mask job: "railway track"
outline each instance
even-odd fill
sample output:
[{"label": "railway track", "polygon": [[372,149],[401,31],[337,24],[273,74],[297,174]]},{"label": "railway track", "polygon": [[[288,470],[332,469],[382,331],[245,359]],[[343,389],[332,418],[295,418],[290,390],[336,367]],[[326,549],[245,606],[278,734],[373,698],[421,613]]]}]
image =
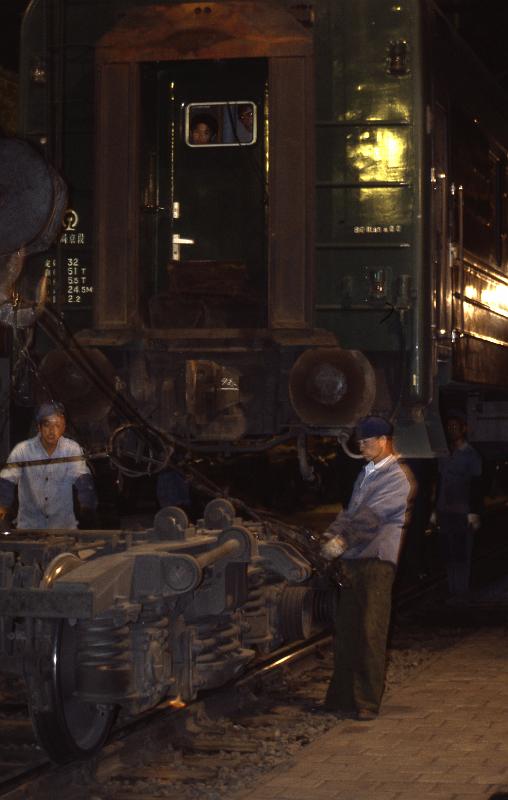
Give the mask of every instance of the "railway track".
[{"label": "railway track", "polygon": [[[110,742],[96,758],[88,762],[57,767],[49,764],[41,765],[0,786],[0,796],[9,800],[45,799],[52,800],[154,800],[157,796],[190,800],[201,796],[213,800],[222,800],[238,789],[244,787],[278,764],[286,762],[304,746],[334,726],[362,725],[350,720],[339,721],[334,715],[317,715],[310,709],[323,698],[332,668],[332,651],[328,637],[324,636],[294,651],[280,651],[272,661],[258,666],[236,683],[204,696],[183,709],[163,707],[141,718],[119,725]],[[387,695],[445,648],[453,645],[468,633],[461,628],[446,626],[421,633],[412,622],[395,632],[390,652],[387,680]]]},{"label": "railway track", "polygon": [[[291,754],[308,741],[338,722],[335,717],[326,715],[317,717],[308,710],[322,698],[332,669],[332,651],[329,634],[323,634],[310,641],[277,651],[242,675],[240,679],[216,691],[206,693],[184,708],[163,704],[136,719],[119,719],[107,746],[92,761],[56,766],[49,762],[34,740],[21,680],[0,683],[0,797],[15,800],[38,798],[118,800],[172,796],[175,791],[181,800],[201,792],[218,792],[217,799],[226,785],[234,785],[239,773],[248,781],[250,772],[254,774]],[[388,685],[401,679],[426,657],[427,645],[422,646],[414,629],[424,619],[425,637],[433,636],[433,626],[444,627],[430,647],[431,651],[482,622],[482,612],[449,608],[444,604],[445,580],[443,574],[398,592],[395,606],[396,632],[391,651],[392,677],[388,669]],[[508,554],[496,541],[493,548],[482,549],[478,554],[482,563],[494,551],[497,562]],[[407,642],[400,644],[400,631],[405,626]],[[416,626],[411,620],[417,607]]]},{"label": "railway track", "polygon": [[[0,797],[12,800],[30,798],[99,798],[103,800],[122,800],[126,798],[159,796],[160,791],[178,791],[181,798],[193,787],[219,786],[234,779],[236,770],[256,770],[292,753],[338,721],[332,715],[316,716],[309,710],[323,696],[332,668],[331,634],[321,634],[309,641],[280,649],[243,674],[239,679],[217,691],[205,693],[192,703],[181,708],[165,703],[136,719],[120,719],[107,746],[91,761],[54,766],[37,747],[33,736],[26,706],[13,696],[0,707]],[[429,582],[401,595],[401,607],[407,620],[408,609],[427,597],[436,584]],[[410,664],[417,663],[411,655]]]},{"label": "railway track", "polygon": [[[21,703],[0,705],[0,796],[12,800],[19,798],[88,797],[89,788],[106,780],[121,781],[126,766],[139,758],[139,753],[150,742],[151,746],[162,744],[176,753],[181,749],[183,762],[172,766],[171,781],[188,780],[190,773],[198,780],[203,770],[190,769],[189,759],[184,758],[183,753],[194,752],[252,752],[251,746],[223,735],[225,729],[213,727],[212,721],[218,711],[237,710],[257,691],[276,674],[299,661],[311,658],[330,643],[331,636],[326,634],[295,646],[282,648],[247,672],[236,682],[217,691],[207,693],[186,707],[165,703],[133,720],[120,720],[110,741],[100,754],[89,762],[54,766],[38,748],[33,736],[26,706]],[[129,780],[145,777],[144,766],[134,769],[129,766]],[[7,711],[12,705],[16,707],[17,719],[9,720]],[[157,772],[158,779],[169,780],[168,769]]]},{"label": "railway track", "polygon": [[45,762],[45,757],[37,747],[33,734],[31,721],[29,716],[27,704],[24,700],[24,689],[21,681],[10,679],[5,675],[1,675],[0,681],[0,786],[22,774],[26,774],[27,769],[38,769],[41,764]]}]

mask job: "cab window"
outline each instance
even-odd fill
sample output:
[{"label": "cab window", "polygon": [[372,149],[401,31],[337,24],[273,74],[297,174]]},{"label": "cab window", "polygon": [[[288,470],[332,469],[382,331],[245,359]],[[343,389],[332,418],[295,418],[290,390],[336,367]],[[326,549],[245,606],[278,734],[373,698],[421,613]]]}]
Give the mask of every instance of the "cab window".
[{"label": "cab window", "polygon": [[232,101],[201,103],[190,103],[185,108],[185,142],[190,147],[215,147],[242,146],[255,144],[257,137],[257,111],[256,104],[251,101]]}]

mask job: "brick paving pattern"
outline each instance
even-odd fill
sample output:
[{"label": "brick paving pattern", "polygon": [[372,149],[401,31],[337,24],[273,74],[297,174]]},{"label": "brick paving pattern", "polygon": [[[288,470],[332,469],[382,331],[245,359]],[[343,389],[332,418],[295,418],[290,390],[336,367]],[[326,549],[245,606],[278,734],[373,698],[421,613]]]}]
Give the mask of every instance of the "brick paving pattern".
[{"label": "brick paving pattern", "polygon": [[343,720],[299,753],[296,763],[275,770],[247,791],[235,794],[235,800],[400,800],[470,800],[488,798],[496,791],[508,791],[508,630],[490,628],[473,634],[454,647],[440,654],[410,681],[386,697],[377,720],[369,722]]}]

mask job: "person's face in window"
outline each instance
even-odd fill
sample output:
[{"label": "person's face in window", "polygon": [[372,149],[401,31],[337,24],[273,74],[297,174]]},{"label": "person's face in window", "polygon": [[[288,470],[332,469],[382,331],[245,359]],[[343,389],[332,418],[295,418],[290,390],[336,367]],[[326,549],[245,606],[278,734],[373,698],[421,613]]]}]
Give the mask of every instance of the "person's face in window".
[{"label": "person's face in window", "polygon": [[211,129],[207,124],[203,122],[199,122],[192,128],[191,133],[191,143],[200,145],[209,144],[212,137],[212,133]]},{"label": "person's face in window", "polygon": [[248,131],[252,132],[253,128],[253,109],[243,109],[239,114],[239,118],[243,125]]}]

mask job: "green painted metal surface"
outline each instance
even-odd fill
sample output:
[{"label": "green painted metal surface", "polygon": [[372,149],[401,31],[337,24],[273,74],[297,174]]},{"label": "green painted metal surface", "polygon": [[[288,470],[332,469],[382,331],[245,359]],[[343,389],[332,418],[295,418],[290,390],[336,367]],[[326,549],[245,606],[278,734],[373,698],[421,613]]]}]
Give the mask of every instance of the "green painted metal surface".
[{"label": "green painted metal surface", "polygon": [[[319,4],[317,11],[316,36],[317,81],[316,86],[317,166],[317,323],[336,331],[343,346],[369,350],[399,349],[400,345],[389,324],[383,323],[392,307],[406,308],[413,305],[418,283],[415,241],[421,218],[418,190],[419,165],[415,158],[421,147],[420,115],[421,96],[415,96],[420,87],[419,30],[418,4],[343,0]],[[405,63],[395,75],[390,59],[397,44],[406,48]]]}]

